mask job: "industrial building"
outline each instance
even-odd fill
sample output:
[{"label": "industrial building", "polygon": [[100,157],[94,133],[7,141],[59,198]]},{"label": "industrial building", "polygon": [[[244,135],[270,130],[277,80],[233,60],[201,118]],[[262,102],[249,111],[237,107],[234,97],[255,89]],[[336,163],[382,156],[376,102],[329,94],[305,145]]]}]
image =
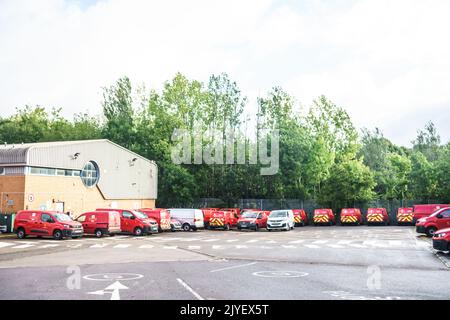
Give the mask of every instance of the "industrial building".
[{"label": "industrial building", "polygon": [[45,210],[69,212],[75,217],[84,212],[93,210],[99,207],[124,208],[131,208],[154,207],[157,196],[158,169],[156,163],[126,149],[108,140],[89,140],[85,141],[52,142],[9,145],[0,145],[0,212],[4,214],[14,213],[20,210]]}]

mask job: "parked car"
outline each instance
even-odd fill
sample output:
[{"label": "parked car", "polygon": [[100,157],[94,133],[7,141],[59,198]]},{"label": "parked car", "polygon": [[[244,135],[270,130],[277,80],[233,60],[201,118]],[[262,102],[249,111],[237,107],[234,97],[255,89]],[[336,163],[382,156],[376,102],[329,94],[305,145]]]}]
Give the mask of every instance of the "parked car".
[{"label": "parked car", "polygon": [[403,208],[399,208],[397,212],[397,224],[400,225],[411,225],[413,224],[414,216],[413,208],[411,207],[405,208],[407,207]]},{"label": "parked car", "polygon": [[382,224],[386,226],[390,224],[390,218],[387,212],[386,208],[369,208],[366,217],[367,225]]},{"label": "parked car", "polygon": [[212,213],[219,210],[219,208],[202,208],[201,210],[203,214],[204,228],[208,228],[209,227],[209,223],[210,219]]},{"label": "parked car", "polygon": [[296,227],[308,225],[308,217],[304,209],[293,209],[295,225]]},{"label": "parked car", "polygon": [[171,229],[172,232],[180,231],[184,230],[182,228],[182,223],[178,220],[171,217],[170,221]]},{"label": "parked car", "polygon": [[328,225],[333,226],[336,222],[335,216],[332,210],[333,209],[315,209],[313,215],[313,223],[315,226],[320,225]]},{"label": "parked car", "polygon": [[436,211],[432,214],[430,216],[419,219],[416,224],[416,232],[419,233],[425,234],[429,237],[432,237],[435,233],[438,230],[450,228],[450,207],[446,207],[440,209]]},{"label": "parked car", "polygon": [[443,229],[436,231],[433,237],[433,247],[435,250],[442,251],[450,251],[450,228],[445,228],[447,229]]},{"label": "parked car", "polygon": [[434,213],[438,210],[442,208],[449,207],[450,205],[448,204],[428,204],[424,205],[414,205],[413,208],[414,215],[413,218],[413,224],[416,224],[417,221],[422,218],[427,217]]},{"label": "parked car", "polygon": [[165,209],[155,208],[156,209],[144,208],[143,209],[139,209],[139,211],[145,213],[149,219],[150,218],[155,219],[158,224],[158,231],[161,232],[171,230],[171,219],[169,211]]},{"label": "parked car", "polygon": [[293,210],[273,210],[275,211],[271,211],[267,221],[267,225],[266,228],[268,231],[277,230],[284,230],[288,231],[293,229],[294,227],[294,215],[292,211]]},{"label": "parked car", "polygon": [[74,221],[66,214],[52,211],[28,211],[24,210],[17,212],[14,222],[14,231],[19,239],[23,239],[28,236],[52,237],[56,240],[60,240],[66,238],[80,238],[84,233],[82,225],[78,222]]},{"label": "parked car", "polygon": [[214,229],[219,228],[227,231],[236,226],[238,221],[239,217],[235,212],[219,210],[212,213],[210,219],[209,225],[208,229]]},{"label": "parked car", "polygon": [[261,228],[265,228],[267,227],[267,223],[268,217],[270,213],[269,211],[245,211],[240,217],[237,223],[237,228],[238,230],[247,229],[251,229],[257,231]]},{"label": "parked car", "polygon": [[149,235],[149,234],[158,233],[158,225],[155,219],[149,218],[143,213],[135,210],[121,209],[104,209],[96,209],[96,211],[105,211],[112,210],[116,211],[120,213],[120,218],[121,232],[123,233],[132,234],[136,236]]},{"label": "parked car", "polygon": [[189,231],[191,230],[196,231],[199,229],[204,228],[204,218],[202,210],[196,209],[168,209],[172,217],[180,221],[182,225],[182,229],[185,231]]},{"label": "parked car", "polygon": [[350,224],[359,225],[363,224],[363,218],[360,209],[354,208],[345,208],[341,210],[340,219],[340,221],[341,225]]},{"label": "parked car", "polygon": [[121,232],[121,220],[120,213],[116,211],[94,211],[92,212],[87,212],[82,214],[76,218],[76,221],[82,224],[85,234],[89,234],[94,235],[99,239],[105,235],[115,236],[114,235]]}]

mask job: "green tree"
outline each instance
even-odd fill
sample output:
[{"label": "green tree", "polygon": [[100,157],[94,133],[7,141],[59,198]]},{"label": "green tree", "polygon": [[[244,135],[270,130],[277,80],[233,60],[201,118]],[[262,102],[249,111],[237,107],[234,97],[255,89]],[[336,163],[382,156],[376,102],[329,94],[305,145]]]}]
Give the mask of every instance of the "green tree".
[{"label": "green tree", "polygon": [[345,161],[335,164],[332,169],[329,177],[321,190],[319,198],[320,203],[330,206],[335,209],[346,207],[353,207],[356,202],[364,202],[372,200],[376,194],[372,191],[375,185],[375,181],[372,173],[368,167],[363,164],[361,160],[345,160]]}]

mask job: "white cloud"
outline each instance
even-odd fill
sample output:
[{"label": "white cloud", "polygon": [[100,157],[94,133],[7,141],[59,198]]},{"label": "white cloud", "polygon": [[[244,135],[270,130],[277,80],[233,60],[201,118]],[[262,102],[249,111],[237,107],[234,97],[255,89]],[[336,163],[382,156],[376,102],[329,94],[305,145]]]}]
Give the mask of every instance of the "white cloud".
[{"label": "white cloud", "polygon": [[[450,42],[446,40],[450,22],[447,18],[450,11],[450,2],[443,0],[429,2],[409,0],[367,0],[340,2],[268,0],[224,1],[198,0],[142,1],[102,0],[90,6],[79,6],[76,2],[60,0],[0,1],[0,88],[0,113],[6,115],[25,104],[63,107],[66,115],[89,108],[94,114],[100,111],[101,87],[109,85],[121,76],[127,75],[136,83],[158,88],[179,71],[190,77],[206,80],[211,73],[228,72],[250,98],[262,95],[274,85],[282,86],[305,105],[322,93],[349,111],[357,125],[370,127],[379,126],[394,142],[406,144],[414,138],[416,130],[428,120],[435,121],[444,139],[449,140],[450,78]],[[398,124],[406,121],[409,125],[403,129]]]}]

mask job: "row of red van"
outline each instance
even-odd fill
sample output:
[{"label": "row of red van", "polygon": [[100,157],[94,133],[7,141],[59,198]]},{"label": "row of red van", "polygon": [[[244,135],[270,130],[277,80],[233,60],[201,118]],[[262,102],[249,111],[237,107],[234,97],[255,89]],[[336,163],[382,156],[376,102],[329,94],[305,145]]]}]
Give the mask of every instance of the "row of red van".
[{"label": "row of red van", "polygon": [[14,231],[21,240],[27,236],[50,237],[59,240],[65,238],[78,238],[86,234],[90,235],[94,235],[99,238],[105,235],[113,236],[119,233],[132,234],[136,236],[146,235],[168,230],[174,231],[181,230],[181,223],[175,219],[171,219],[169,212],[164,209],[141,209],[137,210],[121,209],[101,208],[94,211],[83,213],[74,220],[67,215],[63,213],[51,211],[19,211],[14,221]]}]

